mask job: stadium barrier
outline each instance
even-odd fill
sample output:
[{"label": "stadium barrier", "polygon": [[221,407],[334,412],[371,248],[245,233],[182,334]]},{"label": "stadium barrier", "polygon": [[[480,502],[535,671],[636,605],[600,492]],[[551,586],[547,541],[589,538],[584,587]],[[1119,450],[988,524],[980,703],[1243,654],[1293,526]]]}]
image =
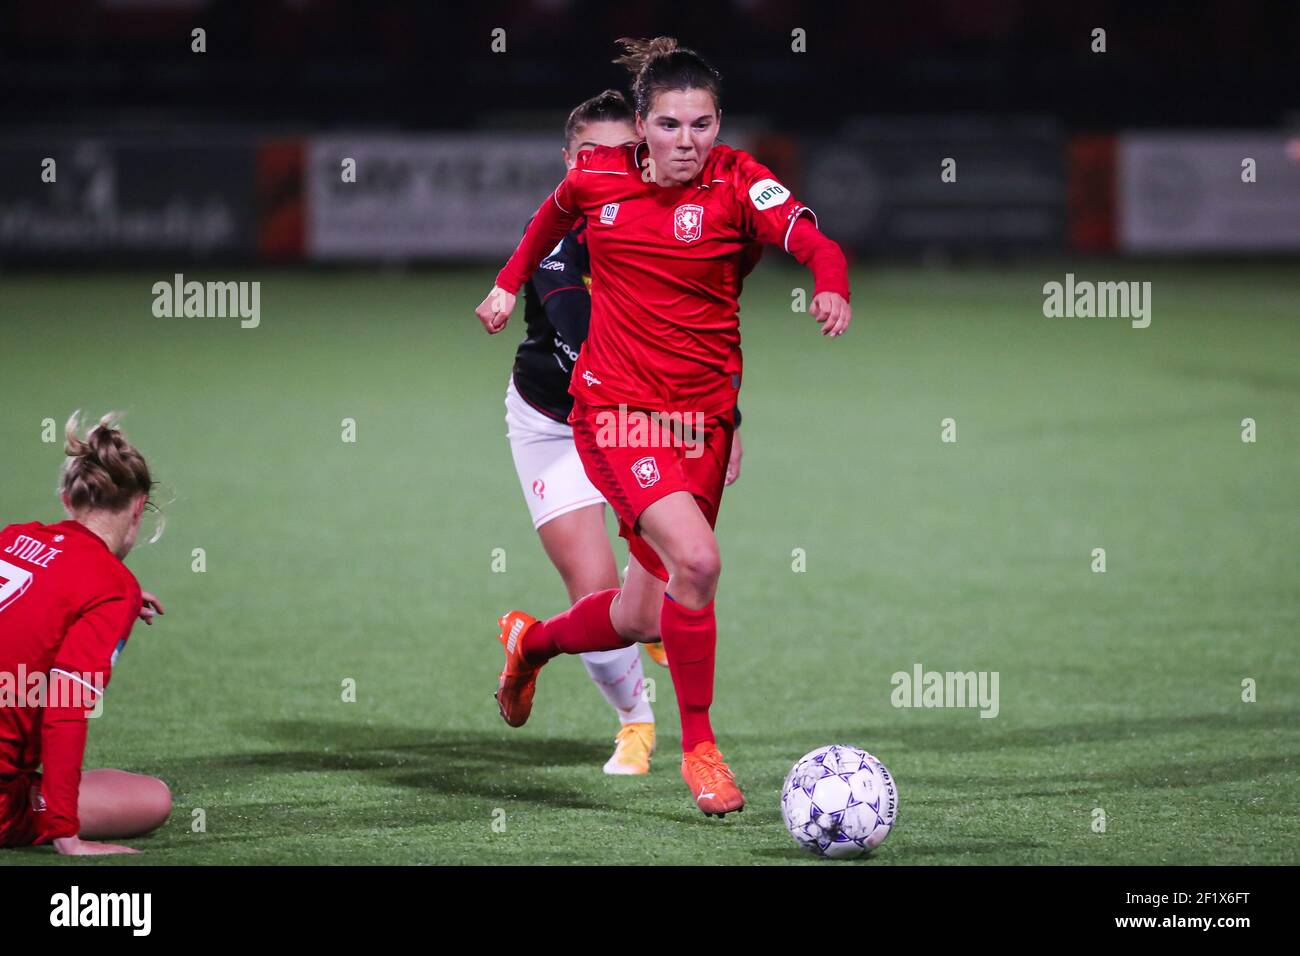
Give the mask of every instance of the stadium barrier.
[{"label": "stadium barrier", "polygon": [[[513,249],[530,215],[563,175],[560,145],[554,136],[343,134],[308,137],[148,138],[136,136],[35,137],[0,140],[0,263],[65,266],[236,262],[499,261]],[[805,139],[750,130],[731,141],[756,153],[818,214],[821,227],[859,257],[914,256],[933,252],[1048,255],[1071,251],[1129,254],[1292,254],[1300,252],[1300,142],[1279,134],[1099,134],[1068,137],[1048,121],[1007,122],[891,119],[849,121],[839,136]]]},{"label": "stadium barrier", "polygon": [[94,263],[118,264],[250,259],[256,256],[257,215],[254,198],[254,151],[251,145],[230,145],[186,139],[163,141],[150,138],[99,137],[8,140],[0,142],[0,261],[78,266]]},{"label": "stadium barrier", "polygon": [[1226,133],[1135,133],[1118,137],[1116,161],[1118,247],[1122,252],[1146,254],[1183,253],[1271,254],[1300,252],[1300,141],[1277,133]]}]

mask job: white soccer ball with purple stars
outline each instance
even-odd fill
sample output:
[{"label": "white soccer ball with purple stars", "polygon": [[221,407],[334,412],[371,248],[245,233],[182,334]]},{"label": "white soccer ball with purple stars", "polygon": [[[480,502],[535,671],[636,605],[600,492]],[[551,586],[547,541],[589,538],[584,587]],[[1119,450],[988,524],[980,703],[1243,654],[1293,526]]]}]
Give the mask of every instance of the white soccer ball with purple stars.
[{"label": "white soccer ball with purple stars", "polygon": [[798,845],[823,857],[841,859],[862,856],[879,846],[890,833],[896,819],[898,803],[897,790],[892,776],[880,761],[866,751],[846,745],[828,745],[808,753],[795,764],[785,780],[781,800],[783,821]]}]

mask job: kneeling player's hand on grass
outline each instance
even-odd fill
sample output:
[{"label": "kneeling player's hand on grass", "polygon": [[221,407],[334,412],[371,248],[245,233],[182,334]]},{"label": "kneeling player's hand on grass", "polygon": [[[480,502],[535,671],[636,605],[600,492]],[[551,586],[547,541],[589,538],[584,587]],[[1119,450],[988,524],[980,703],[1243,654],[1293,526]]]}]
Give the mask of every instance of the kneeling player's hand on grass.
[{"label": "kneeling player's hand on grass", "polygon": [[847,330],[851,320],[851,308],[845,297],[833,292],[822,292],[813,297],[810,313],[822,326],[822,335],[834,337],[841,335]]},{"label": "kneeling player's hand on grass", "polygon": [[128,847],[114,844],[82,840],[77,837],[67,837],[53,840],[53,844],[59,854],[76,856],[87,855],[138,854],[138,850]]},{"label": "kneeling player's hand on grass", "polygon": [[139,615],[139,619],[143,621],[146,625],[151,625],[154,617],[165,614],[165,610],[157,597],[149,592],[142,592],[142,605]]},{"label": "kneeling player's hand on grass", "polygon": [[515,305],[516,296],[498,287],[494,286],[482,303],[476,308],[476,314],[489,334],[494,334],[503,330],[506,326],[508,318]]}]

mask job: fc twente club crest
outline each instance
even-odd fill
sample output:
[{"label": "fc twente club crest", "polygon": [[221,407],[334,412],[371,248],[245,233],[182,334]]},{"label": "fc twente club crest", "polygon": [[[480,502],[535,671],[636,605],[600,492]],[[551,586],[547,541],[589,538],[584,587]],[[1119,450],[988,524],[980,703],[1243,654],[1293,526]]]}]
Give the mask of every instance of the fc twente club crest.
[{"label": "fc twente club crest", "polygon": [[679,241],[690,242],[699,239],[702,233],[702,227],[703,207],[697,204],[684,204],[676,208],[674,215],[674,234]]}]

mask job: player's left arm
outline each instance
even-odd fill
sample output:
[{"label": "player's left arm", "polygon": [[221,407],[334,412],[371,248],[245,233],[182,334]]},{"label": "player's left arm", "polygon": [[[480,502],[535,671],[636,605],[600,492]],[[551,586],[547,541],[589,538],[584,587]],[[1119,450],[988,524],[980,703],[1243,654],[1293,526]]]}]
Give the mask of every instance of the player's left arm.
[{"label": "player's left arm", "polygon": [[46,806],[37,823],[42,843],[77,836],[80,828],[78,801],[87,731],[87,711],[95,708],[110,679],[114,655],[121,641],[128,635],[143,605],[139,590],[106,596],[84,609],[68,630],[49,673],[48,692],[41,724],[42,792]]},{"label": "player's left arm", "polygon": [[761,242],[780,246],[814,273],[814,293],[809,313],[822,325],[822,334],[835,337],[847,330],[851,320],[850,293],[847,274],[847,261],[839,245],[819,231],[814,211],[795,199],[789,190],[774,177],[771,171],[746,153],[739,152],[733,175],[740,227],[744,233]]},{"label": "player's left arm", "polygon": [[[575,166],[538,208],[515,251],[497,276],[494,286],[476,309],[476,314],[489,334],[495,334],[503,330],[515,305],[518,291],[537,268],[550,249],[560,242],[582,216],[579,207],[581,197],[577,178],[583,171]],[[580,162],[590,153],[585,150],[580,156]]]},{"label": "player's left arm", "polygon": [[589,258],[584,243],[579,241],[575,233],[571,231],[543,261],[532,277],[533,284],[548,321],[564,340],[576,349],[588,336],[591,310],[591,298],[584,278],[590,271]]}]

